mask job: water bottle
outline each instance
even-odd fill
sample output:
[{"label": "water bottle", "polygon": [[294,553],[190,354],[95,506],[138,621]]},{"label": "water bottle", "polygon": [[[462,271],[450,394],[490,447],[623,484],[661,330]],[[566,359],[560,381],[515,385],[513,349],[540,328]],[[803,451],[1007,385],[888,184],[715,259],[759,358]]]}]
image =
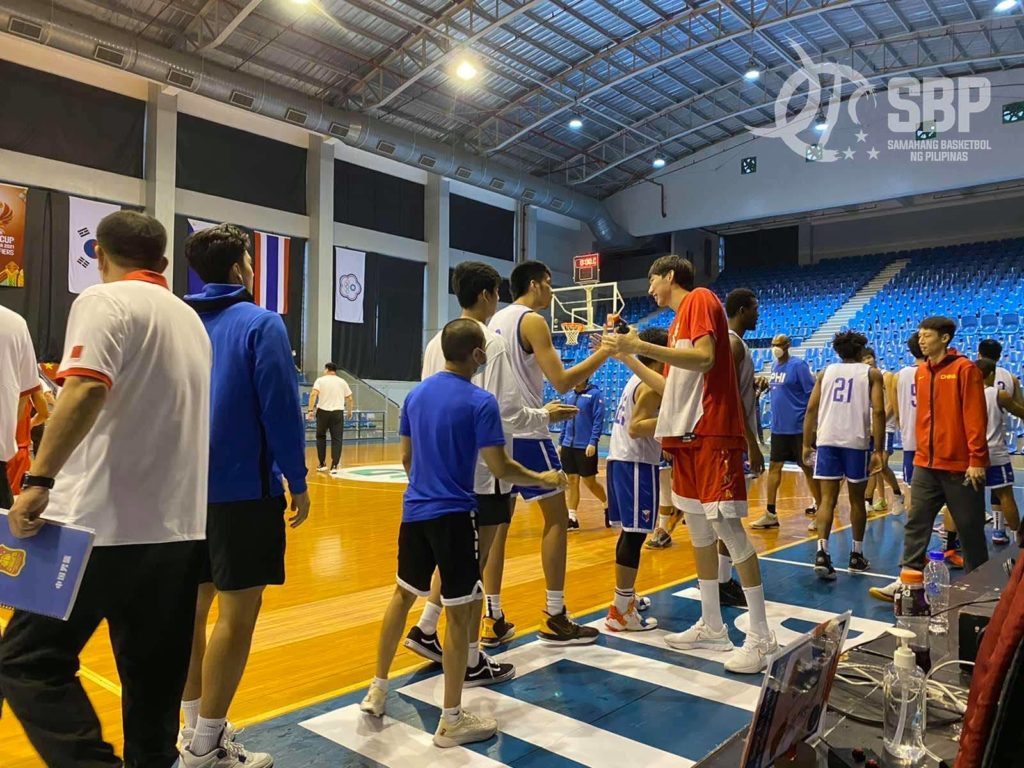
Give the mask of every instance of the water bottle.
[{"label": "water bottle", "polygon": [[929,561],[924,570],[925,591],[930,610],[930,617],[929,630],[934,634],[942,635],[948,633],[948,618],[950,575],[948,568],[945,563],[945,557],[943,551],[930,551],[928,555]]},{"label": "water bottle", "polygon": [[886,751],[902,765],[915,765],[924,755],[923,733],[926,701],[926,676],[915,663],[915,655],[907,645],[914,636],[912,631],[895,628],[888,631],[898,638],[899,644],[893,658],[893,663],[886,668],[883,682],[884,696],[883,743]]},{"label": "water bottle", "polygon": [[895,592],[894,607],[897,627],[914,633],[914,637],[908,644],[916,659],[917,666],[926,671],[930,671],[931,663],[928,639],[930,612],[924,585],[924,574],[919,570],[904,568],[900,575],[900,588]]}]

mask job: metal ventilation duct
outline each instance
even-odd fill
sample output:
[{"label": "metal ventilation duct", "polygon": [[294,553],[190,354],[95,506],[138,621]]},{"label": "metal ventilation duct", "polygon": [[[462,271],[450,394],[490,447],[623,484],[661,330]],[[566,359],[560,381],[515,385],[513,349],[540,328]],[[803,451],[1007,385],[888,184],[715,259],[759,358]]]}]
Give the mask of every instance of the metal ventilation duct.
[{"label": "metal ventilation duct", "polygon": [[437,160],[431,171],[445,176],[464,178],[468,183],[488,190],[495,176],[506,181],[502,194],[558,212],[588,224],[602,248],[622,248],[637,241],[614,221],[602,202],[521,172],[510,167],[405,130],[363,114],[336,109],[303,94],[218,65],[193,55],[169,50],[88,17],[62,10],[37,0],[0,0],[0,29],[24,29],[26,24],[42,27],[41,44],[88,59],[97,59],[160,84],[168,83],[173,69],[177,78],[184,74],[194,78],[193,93],[225,103],[236,104],[243,100],[245,109],[284,122],[288,113],[299,111],[309,115],[304,128],[316,133],[340,137],[348,145],[381,155],[380,147],[395,150],[385,155],[411,166],[419,166],[420,157],[426,155]]}]

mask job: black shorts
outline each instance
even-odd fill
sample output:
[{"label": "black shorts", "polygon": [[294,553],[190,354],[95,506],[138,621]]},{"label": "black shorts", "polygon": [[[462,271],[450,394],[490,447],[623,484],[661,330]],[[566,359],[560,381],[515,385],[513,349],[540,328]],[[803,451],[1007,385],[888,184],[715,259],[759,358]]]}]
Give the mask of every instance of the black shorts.
[{"label": "black shorts", "polygon": [[564,446],[560,447],[560,461],[564,472],[569,475],[578,475],[582,477],[592,477],[597,475],[598,469],[598,457],[596,451],[593,457],[586,457],[586,449]]},{"label": "black shorts", "polygon": [[429,595],[432,576],[435,568],[441,573],[441,601],[443,605],[460,605],[482,598],[482,587],[479,564],[478,542],[475,512],[455,512],[427,520],[401,523],[399,532],[397,581],[399,586],[423,598]]},{"label": "black shorts", "polygon": [[200,583],[212,583],[220,591],[231,591],[270,585],[282,585],[285,580],[285,554],[286,542],[284,514],[287,506],[284,496],[261,499],[208,504],[207,540],[200,568]]},{"label": "black shorts", "polygon": [[494,526],[510,523],[512,514],[512,494],[494,493],[496,494],[477,494],[477,525],[481,527],[488,526]]},{"label": "black shorts", "polygon": [[803,434],[789,435],[772,433],[771,437],[770,452],[770,463],[782,463],[788,461],[803,465]]}]

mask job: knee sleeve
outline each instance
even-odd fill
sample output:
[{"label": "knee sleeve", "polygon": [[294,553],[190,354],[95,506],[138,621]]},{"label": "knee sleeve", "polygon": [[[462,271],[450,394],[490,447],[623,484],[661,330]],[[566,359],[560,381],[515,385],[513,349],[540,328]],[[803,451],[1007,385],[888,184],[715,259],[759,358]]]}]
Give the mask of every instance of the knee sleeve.
[{"label": "knee sleeve", "polygon": [[756,554],[748,535],[739,518],[728,518],[720,517],[714,524],[714,530],[719,538],[724,542],[730,553],[734,564],[741,564]]},{"label": "knee sleeve", "polygon": [[616,548],[616,561],[617,565],[634,569],[637,569],[639,565],[642,547],[646,537],[645,533],[622,531],[619,537]]},{"label": "knee sleeve", "polygon": [[715,530],[709,522],[705,514],[686,514],[686,521],[694,548],[701,548],[715,545],[718,537]]}]

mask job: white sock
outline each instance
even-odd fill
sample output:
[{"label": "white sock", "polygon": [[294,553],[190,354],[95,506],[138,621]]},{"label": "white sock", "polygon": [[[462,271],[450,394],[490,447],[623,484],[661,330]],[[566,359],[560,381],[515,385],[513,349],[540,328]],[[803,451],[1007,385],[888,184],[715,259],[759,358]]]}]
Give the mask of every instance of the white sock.
[{"label": "white sock", "polygon": [[417,625],[424,634],[429,635],[436,634],[437,627],[441,612],[441,606],[435,605],[428,601]]},{"label": "white sock", "polygon": [[488,618],[497,619],[503,616],[501,604],[501,598],[500,594],[496,594],[492,595],[485,595],[486,601],[486,614]]},{"label": "white sock", "polygon": [[199,715],[199,711],[201,699],[194,699],[196,700],[186,701],[182,700],[181,707],[184,717],[184,724],[186,728],[195,729]]},{"label": "white sock", "polygon": [[1003,513],[999,510],[993,509],[993,530],[1002,530],[1005,526]]},{"label": "white sock", "polygon": [[750,625],[750,633],[759,637],[766,638],[771,635],[766,616],[766,609],[763,585],[743,589],[747,602]]},{"label": "white sock", "polygon": [[853,540],[852,545],[852,549],[853,553],[862,553],[863,541]]},{"label": "white sock", "polygon": [[462,713],[461,706],[457,706],[455,707],[442,709],[442,716],[447,722],[452,723],[458,721]]},{"label": "white sock", "polygon": [[667,515],[659,514],[658,519],[657,527],[664,531],[667,531],[671,521],[671,515]]},{"label": "white sock", "polygon": [[197,721],[195,732],[188,750],[197,756],[206,755],[213,751],[219,744],[226,722],[224,718],[214,719],[208,719],[200,716]]},{"label": "white sock", "polygon": [[713,631],[720,631],[724,626],[721,613],[718,580],[699,580],[701,598],[702,618],[705,624]]},{"label": "white sock", "polygon": [[374,677],[372,681],[371,685],[379,688],[385,692],[387,692],[389,688],[389,683],[388,679],[384,678]]},{"label": "white sock", "polygon": [[575,509],[569,509],[568,512],[569,519],[574,521],[578,521],[577,512]]},{"label": "white sock", "polygon": [[732,577],[732,561],[730,557],[720,553],[718,557],[719,567],[718,579],[720,583],[726,583],[730,581]]},{"label": "white sock", "polygon": [[546,612],[551,616],[555,616],[562,613],[565,605],[564,596],[564,591],[546,590]]},{"label": "white sock", "polygon": [[480,660],[479,642],[475,642],[468,645],[467,667],[471,669],[477,666]]},{"label": "white sock", "polygon": [[818,549],[827,553],[828,551],[828,540],[819,538],[818,543]]},{"label": "white sock", "polygon": [[628,609],[630,604],[635,598],[635,589],[624,589],[616,588],[614,594],[614,605],[620,614],[624,615]]}]

